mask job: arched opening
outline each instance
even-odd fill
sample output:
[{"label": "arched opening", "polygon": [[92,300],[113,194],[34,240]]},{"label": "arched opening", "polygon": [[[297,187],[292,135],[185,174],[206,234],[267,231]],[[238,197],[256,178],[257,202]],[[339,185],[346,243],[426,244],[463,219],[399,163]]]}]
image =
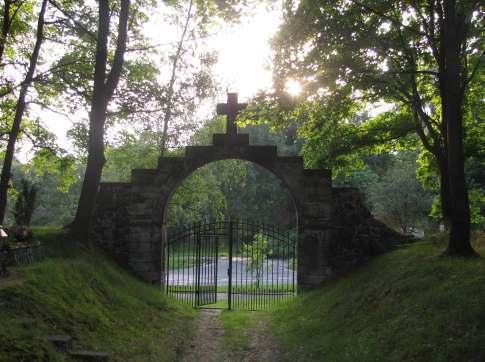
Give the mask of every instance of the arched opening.
[{"label": "arched opening", "polygon": [[282,300],[296,294],[298,221],[297,207],[293,196],[284,181],[268,170],[254,163],[236,159],[209,162],[192,172],[173,189],[164,209],[164,243],[162,252],[166,291],[170,296],[196,306],[209,305],[239,309],[261,309],[270,308]]}]

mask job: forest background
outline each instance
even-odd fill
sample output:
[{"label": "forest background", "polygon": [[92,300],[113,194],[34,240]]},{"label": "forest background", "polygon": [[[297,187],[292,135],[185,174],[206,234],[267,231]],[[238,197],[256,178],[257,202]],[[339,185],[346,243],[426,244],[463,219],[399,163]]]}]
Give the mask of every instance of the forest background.
[{"label": "forest background", "polygon": [[[32,189],[36,189],[36,200],[31,225],[67,225],[73,221],[82,186],[89,149],[89,114],[93,98],[93,76],[96,63],[99,9],[93,1],[26,1],[5,0],[2,9],[2,20],[0,86],[0,127],[2,156],[5,155],[19,107],[18,99],[27,85],[18,135],[18,147],[12,166],[5,224],[13,225],[18,208]],[[325,91],[312,87],[312,81],[284,62],[281,54],[291,45],[281,43],[301,14],[274,5],[264,11],[282,12],[281,24],[273,38],[272,69],[274,76],[273,86],[250,97],[250,109],[240,122],[240,132],[250,133],[251,144],[275,144],[282,155],[302,155],[308,167],[332,168],[334,185],[359,188],[368,207],[375,216],[401,232],[418,234],[424,230],[437,229],[442,221],[439,166],[409,121],[410,112],[377,92],[371,97],[361,97],[355,89],[339,93],[339,99],[316,104],[310,95],[324,99],[329,96]],[[262,9],[250,1],[169,1],[160,6],[154,0],[132,2],[126,24],[127,40],[123,66],[106,112],[104,148],[106,162],[102,171],[102,181],[128,182],[133,168],[155,168],[160,155],[181,155],[185,145],[210,143],[212,133],[224,132],[224,120],[214,115],[216,100],[228,90],[216,80],[218,54],[207,41],[222,28],[248,20]],[[294,228],[295,214],[291,198],[276,177],[251,163],[229,160],[211,164],[198,170],[177,189],[170,202],[169,223],[175,226],[210,218],[231,217],[250,218]],[[464,114],[465,174],[469,193],[472,229],[484,228],[485,220],[485,132],[483,109],[483,75],[480,64],[483,53],[479,31],[470,43],[470,66],[474,74],[468,88]],[[114,69],[124,2],[107,2],[112,33],[107,35],[107,70]],[[146,35],[145,26],[154,12],[163,18],[175,40],[162,48]],[[68,125],[67,136],[73,145],[67,150],[42,116],[47,111],[59,115]],[[408,27],[419,20],[419,14],[410,11],[400,20]],[[437,108],[435,96],[428,90],[427,106],[432,114]],[[39,39],[39,18],[45,5],[43,31]],[[38,46],[37,69],[32,70],[33,50]],[[474,14],[473,22],[479,24],[484,15]],[[369,53],[364,55],[371,64],[377,55]],[[25,157],[25,149],[33,150]]]}]

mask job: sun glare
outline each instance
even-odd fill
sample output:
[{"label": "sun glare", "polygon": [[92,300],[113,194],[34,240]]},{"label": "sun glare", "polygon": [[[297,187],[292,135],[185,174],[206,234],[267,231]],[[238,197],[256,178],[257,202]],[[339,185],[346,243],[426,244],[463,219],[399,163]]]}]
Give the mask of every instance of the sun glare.
[{"label": "sun glare", "polygon": [[302,89],[302,88],[301,84],[297,80],[291,79],[286,82],[285,87],[286,92],[292,96],[297,96],[301,93]]}]

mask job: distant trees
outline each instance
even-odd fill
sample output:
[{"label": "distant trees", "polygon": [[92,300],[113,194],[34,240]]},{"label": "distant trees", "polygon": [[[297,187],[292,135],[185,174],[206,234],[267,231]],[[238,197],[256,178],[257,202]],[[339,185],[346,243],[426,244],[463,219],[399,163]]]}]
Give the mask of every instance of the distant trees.
[{"label": "distant trees", "polygon": [[418,165],[416,161],[417,155],[416,151],[402,151],[390,153],[382,153],[378,155],[361,156],[363,165],[357,168],[338,173],[333,184],[338,187],[354,187],[359,188],[366,204],[372,214],[390,226],[403,233],[407,234],[418,228],[426,228],[431,222],[430,214],[433,197],[438,192],[425,189],[417,177],[417,171]]},{"label": "distant trees", "polygon": [[296,224],[296,210],[290,195],[286,189],[282,186],[279,179],[268,171],[252,163],[238,160],[226,160],[211,163],[197,170],[179,185],[169,201],[168,216],[167,222],[171,226],[180,226],[188,223],[221,218],[227,219],[232,218],[253,220],[270,224],[277,224],[289,229],[294,228]]},{"label": "distant trees", "polygon": [[[45,16],[48,4],[48,0],[43,0],[41,6],[38,18],[37,25],[36,38],[34,46],[28,62],[28,69],[24,79],[20,86],[20,90],[17,98],[13,120],[9,131],[7,144],[3,159],[3,164],[0,176],[0,224],[3,223],[6,211],[7,203],[7,194],[11,176],[11,172],[15,151],[15,146],[21,129],[21,125],[26,108],[26,98],[30,87],[31,87],[39,58],[41,47],[44,40],[44,34]],[[2,57],[5,46],[6,39],[11,28],[12,19],[7,15],[7,11],[15,14],[15,10],[11,10],[9,4],[13,4],[8,0],[5,1],[2,35],[0,39]]]},{"label": "distant trees", "polygon": [[373,212],[377,217],[391,225],[398,228],[402,233],[407,234],[412,232],[415,228],[423,226],[426,222],[430,211],[433,194],[428,191],[424,190],[416,177],[416,164],[414,155],[403,153],[394,158],[391,166],[384,173],[378,182],[377,182],[369,189],[369,198],[373,208]]},{"label": "distant trees", "polygon": [[[72,221],[76,208],[76,202],[78,201],[81,184],[81,178],[83,171],[81,165],[72,159],[54,157],[47,151],[43,153],[39,153],[27,163],[22,164],[16,161],[13,162],[11,186],[9,190],[9,204],[13,206],[9,208],[4,221],[6,225],[19,224],[16,220],[17,209],[16,205],[19,198],[25,199],[21,194],[25,193],[23,185],[25,181],[29,186],[34,185],[36,189],[35,202],[35,207],[31,213],[31,224],[36,226],[40,225],[44,226],[51,225],[57,226],[64,225]],[[23,205],[25,201],[21,201]]]},{"label": "distant trees", "polygon": [[26,179],[21,179],[21,188],[16,200],[15,207],[14,215],[15,221],[15,225],[20,226],[29,226],[31,222],[34,210],[36,206],[38,187],[35,185],[29,183]]}]

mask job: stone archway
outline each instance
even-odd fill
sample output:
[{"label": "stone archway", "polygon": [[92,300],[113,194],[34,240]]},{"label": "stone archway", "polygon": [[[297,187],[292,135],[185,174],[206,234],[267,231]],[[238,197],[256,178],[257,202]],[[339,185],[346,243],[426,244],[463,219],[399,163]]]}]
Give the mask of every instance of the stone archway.
[{"label": "stone archway", "polygon": [[373,218],[360,201],[359,193],[355,189],[332,188],[330,171],[305,169],[302,157],[278,157],[276,146],[257,146],[249,144],[249,135],[235,133],[234,121],[237,111],[244,105],[238,105],[236,95],[229,95],[228,105],[219,105],[218,110],[228,115],[228,134],[213,134],[213,146],[187,146],[183,157],[160,157],[157,169],[134,169],[130,183],[101,183],[93,222],[92,235],[96,243],[100,245],[122,265],[130,269],[141,278],[152,283],[159,284],[163,281],[165,235],[164,214],[170,195],[185,178],[197,169],[211,162],[229,159],[239,159],[255,163],[270,171],[282,181],[293,197],[297,213],[298,231],[298,287],[310,287],[318,285],[329,275],[348,268],[386,249],[397,236]]}]

